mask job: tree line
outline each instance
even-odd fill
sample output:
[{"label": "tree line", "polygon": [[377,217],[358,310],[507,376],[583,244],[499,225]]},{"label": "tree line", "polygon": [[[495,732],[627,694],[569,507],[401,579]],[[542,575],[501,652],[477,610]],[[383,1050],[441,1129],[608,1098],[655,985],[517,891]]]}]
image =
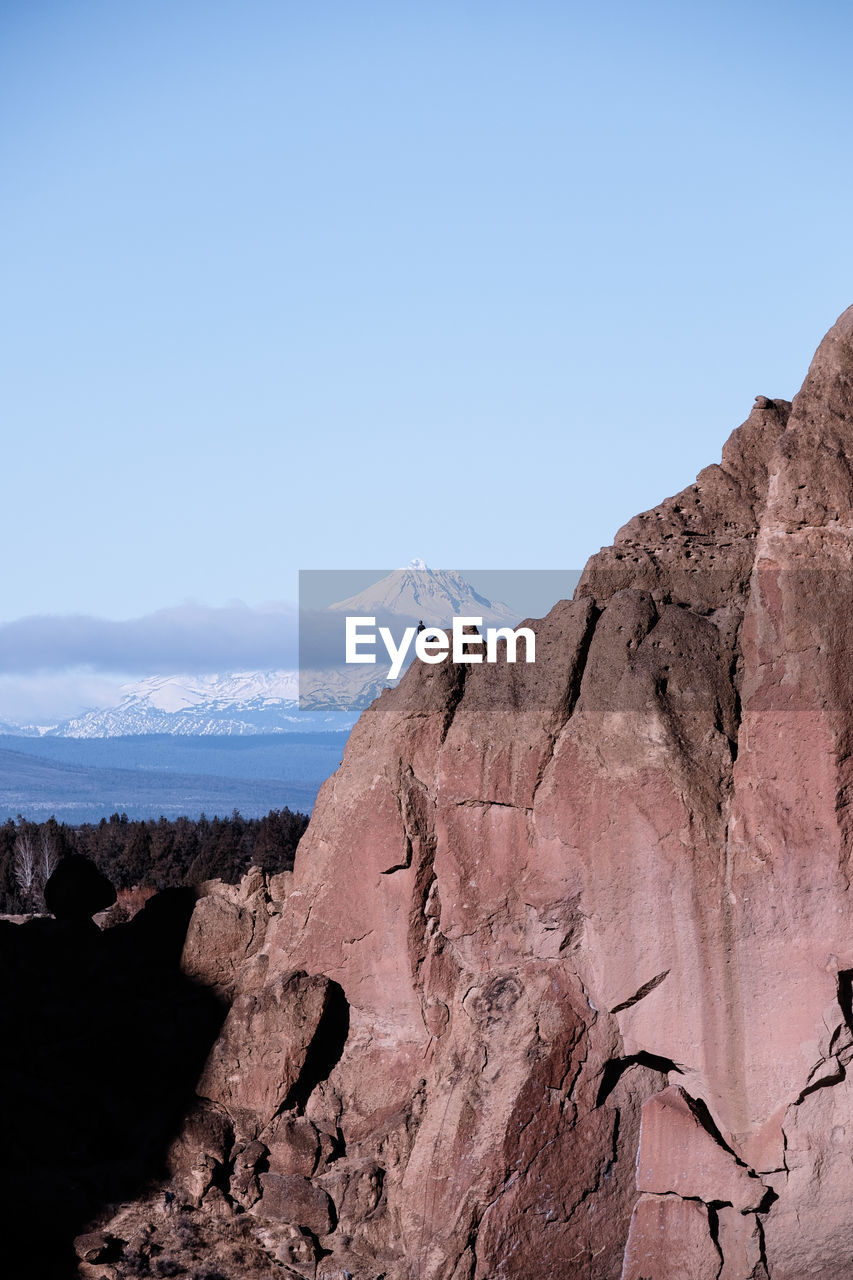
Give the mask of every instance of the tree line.
[{"label": "tree line", "polygon": [[308,817],[285,808],[258,818],[245,818],[235,809],[229,817],[134,819],[117,812],[95,824],[73,826],[57,822],[54,816],[39,824],[19,816],[0,825],[0,913],[13,914],[43,909],[42,890],[48,878],[63,857],[76,853],[90,857],[119,891],[136,887],[158,890],[218,878],[234,884],[253,864],[272,874],[292,868],[296,846],[308,823]]}]

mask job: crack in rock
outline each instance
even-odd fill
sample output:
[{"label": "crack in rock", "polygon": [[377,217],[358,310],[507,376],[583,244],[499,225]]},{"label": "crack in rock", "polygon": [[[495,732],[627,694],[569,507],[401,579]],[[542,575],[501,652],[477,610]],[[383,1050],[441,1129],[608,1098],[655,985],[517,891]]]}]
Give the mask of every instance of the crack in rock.
[{"label": "crack in rock", "polygon": [[613,1007],[610,1011],[612,1015],[630,1008],[638,1003],[658,987],[665,979],[669,974],[670,970],[668,969],[650,979],[645,983],[630,997]]}]

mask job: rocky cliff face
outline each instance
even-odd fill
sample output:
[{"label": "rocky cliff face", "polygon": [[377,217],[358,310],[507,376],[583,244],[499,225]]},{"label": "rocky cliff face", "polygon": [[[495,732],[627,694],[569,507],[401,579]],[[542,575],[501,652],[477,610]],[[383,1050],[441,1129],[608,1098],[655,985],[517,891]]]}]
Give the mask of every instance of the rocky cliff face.
[{"label": "rocky cliff face", "polygon": [[[849,1280],[853,1261],[853,1094],[846,1069],[853,1056],[853,906],[849,892],[853,785],[853,308],[825,337],[794,405],[763,398],[693,486],[629,523],[587,567],[574,601],[559,603],[537,627],[536,666],[414,669],[360,718],[339,771],[325,785],[292,875],[250,878],[237,891],[213,885],[197,904],[184,954],[185,970],[233,1003],[198,1086],[198,1103],[172,1150],[172,1215],[128,1205],[104,1230],[121,1240],[147,1232],[149,1255],[165,1257],[180,1221],[203,1233],[229,1275],[288,1274],[327,1280],[804,1280]],[[81,1274],[107,1274],[89,1261]]]}]

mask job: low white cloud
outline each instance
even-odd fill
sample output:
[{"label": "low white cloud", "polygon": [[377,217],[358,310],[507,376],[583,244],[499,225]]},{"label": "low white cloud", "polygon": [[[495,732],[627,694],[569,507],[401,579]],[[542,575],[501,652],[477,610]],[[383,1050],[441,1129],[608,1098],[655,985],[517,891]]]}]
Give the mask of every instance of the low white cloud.
[{"label": "low white cloud", "polygon": [[0,676],[57,673],[74,669],[100,673],[148,675],[187,672],[199,674],[246,669],[278,669],[297,666],[297,615],[295,607],[284,604],[252,608],[236,601],[221,607],[187,603],[121,622],[84,615],[27,617],[0,625]]}]

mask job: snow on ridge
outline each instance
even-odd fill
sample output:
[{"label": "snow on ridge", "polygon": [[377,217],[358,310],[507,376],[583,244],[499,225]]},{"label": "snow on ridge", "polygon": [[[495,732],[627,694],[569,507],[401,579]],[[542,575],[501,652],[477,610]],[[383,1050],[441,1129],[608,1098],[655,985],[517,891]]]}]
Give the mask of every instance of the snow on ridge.
[{"label": "snow on ridge", "polygon": [[453,616],[481,616],[485,623],[518,624],[518,611],[501,602],[491,601],[476,591],[461,574],[455,571],[427,569],[422,560],[416,568],[414,564],[394,571],[359,593],[330,605],[329,609],[352,614],[391,613],[413,618],[422,616],[427,623],[438,626],[449,624]]},{"label": "snow on ridge", "polygon": [[148,677],[122,686],[122,703],[144,703],[165,711],[175,711],[216,699],[227,703],[264,696],[269,698],[295,701],[298,697],[298,676],[295,671],[243,671],[200,675],[180,674]]},{"label": "snow on ridge", "polygon": [[204,675],[151,676],[122,686],[119,705],[91,710],[60,725],[53,731],[56,736],[83,737],[101,737],[161,733],[196,735],[280,732],[301,726],[298,705],[298,675],[292,671],[241,672]]}]

